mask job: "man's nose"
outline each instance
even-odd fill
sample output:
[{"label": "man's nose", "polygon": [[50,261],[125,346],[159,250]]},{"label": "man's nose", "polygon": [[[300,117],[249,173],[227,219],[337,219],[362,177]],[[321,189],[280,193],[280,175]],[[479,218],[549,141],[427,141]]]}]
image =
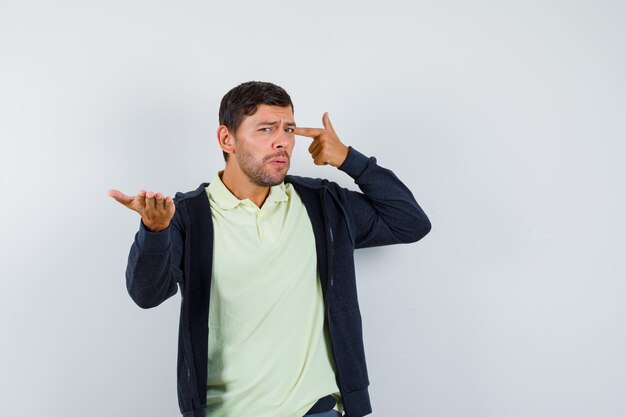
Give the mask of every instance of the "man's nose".
[{"label": "man's nose", "polygon": [[290,140],[292,140],[292,134],[285,132],[286,128],[280,128],[275,136],[274,145],[277,148],[283,148],[287,146]]}]

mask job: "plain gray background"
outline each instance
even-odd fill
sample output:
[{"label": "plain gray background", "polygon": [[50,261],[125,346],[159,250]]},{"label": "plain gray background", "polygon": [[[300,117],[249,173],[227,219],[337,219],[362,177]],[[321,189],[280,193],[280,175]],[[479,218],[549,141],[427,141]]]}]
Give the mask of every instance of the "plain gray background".
[{"label": "plain gray background", "polygon": [[[139,223],[138,217],[106,196],[108,187],[134,193],[141,187],[170,193],[194,188],[224,165],[215,137],[219,100],[233,85],[250,80],[267,80],[285,87],[293,97],[298,125],[321,127],[321,114],[327,110],[342,140],[394,170],[412,190],[434,224],[431,234],[417,244],[359,251],[357,270],[375,417],[402,416],[438,417],[623,416],[626,409],[625,249],[626,3],[617,1],[324,1],[308,2],[268,1],[193,2],[153,1],[0,1],[0,180],[2,203],[0,321],[0,416],[134,416],[169,417],[178,415],[175,374],[179,295],[152,310],[140,310],[128,297],[123,279],[127,253]],[[300,138],[294,153],[291,173],[331,178],[353,188],[352,180],[332,168],[314,166],[307,153],[308,139]]]}]

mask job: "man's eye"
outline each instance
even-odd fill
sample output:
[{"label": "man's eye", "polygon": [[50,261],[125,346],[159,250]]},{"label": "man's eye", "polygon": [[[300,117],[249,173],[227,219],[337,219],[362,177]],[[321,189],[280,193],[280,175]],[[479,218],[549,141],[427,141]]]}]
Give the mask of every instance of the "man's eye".
[{"label": "man's eye", "polygon": [[288,133],[294,133],[295,129],[293,128],[287,128],[284,130]]},{"label": "man's eye", "polygon": [[272,131],[271,130],[271,127],[262,127],[264,128],[260,128],[259,131],[268,132]]}]

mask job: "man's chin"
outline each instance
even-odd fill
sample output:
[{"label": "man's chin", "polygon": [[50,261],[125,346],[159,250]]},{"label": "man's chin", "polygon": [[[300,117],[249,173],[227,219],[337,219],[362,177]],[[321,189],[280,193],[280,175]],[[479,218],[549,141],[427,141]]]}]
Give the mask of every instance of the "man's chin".
[{"label": "man's chin", "polygon": [[281,184],[284,180],[286,176],[286,171],[284,174],[279,177],[273,178],[270,186],[273,186]]},{"label": "man's chin", "polygon": [[287,171],[286,170],[283,174],[270,176],[266,176],[265,178],[259,179],[253,179],[254,182],[258,185],[262,186],[269,187],[281,184],[284,180],[285,177],[287,173]]},{"label": "man's chin", "polygon": [[274,184],[271,185],[277,185],[283,182],[287,174],[289,169],[289,165],[287,165],[287,166],[283,168],[274,174],[275,175],[268,176],[268,180]]}]

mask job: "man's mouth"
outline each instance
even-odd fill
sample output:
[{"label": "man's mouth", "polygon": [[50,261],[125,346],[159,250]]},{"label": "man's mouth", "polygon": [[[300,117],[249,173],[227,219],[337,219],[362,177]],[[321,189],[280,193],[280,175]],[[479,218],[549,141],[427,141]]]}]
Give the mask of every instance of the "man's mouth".
[{"label": "man's mouth", "polygon": [[270,157],[268,162],[272,165],[277,166],[284,166],[288,165],[289,161],[289,157],[286,155],[280,154],[282,155],[276,156],[272,156]]}]

